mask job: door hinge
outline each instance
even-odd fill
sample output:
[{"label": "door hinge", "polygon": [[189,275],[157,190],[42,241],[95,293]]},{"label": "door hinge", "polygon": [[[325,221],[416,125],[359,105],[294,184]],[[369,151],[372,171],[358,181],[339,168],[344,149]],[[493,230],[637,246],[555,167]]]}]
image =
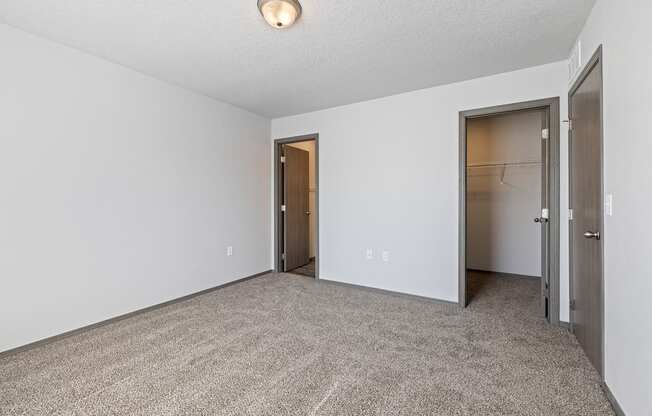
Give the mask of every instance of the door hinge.
[{"label": "door hinge", "polygon": [[544,139],[544,140],[549,138],[549,129],[545,128],[547,129],[542,129],[542,139]]},{"label": "door hinge", "polygon": [[286,259],[286,254],[284,253],[281,254],[281,259],[284,260]]},{"label": "door hinge", "polygon": [[286,161],[286,157],[285,156],[281,156],[280,158],[280,162],[283,163],[287,162]]},{"label": "door hinge", "polygon": [[284,212],[286,211],[286,205],[281,205],[281,211]]},{"label": "door hinge", "polygon": [[569,305],[569,309],[574,311],[576,307],[576,302],[573,298],[573,300],[571,300]]},{"label": "door hinge", "polygon": [[572,126],[572,119],[567,119],[569,120],[564,120],[562,121],[568,124],[569,131],[570,129],[571,131],[573,127]]},{"label": "door hinge", "polygon": [[568,212],[568,217],[569,221],[572,221],[573,219],[573,209],[569,209]]}]

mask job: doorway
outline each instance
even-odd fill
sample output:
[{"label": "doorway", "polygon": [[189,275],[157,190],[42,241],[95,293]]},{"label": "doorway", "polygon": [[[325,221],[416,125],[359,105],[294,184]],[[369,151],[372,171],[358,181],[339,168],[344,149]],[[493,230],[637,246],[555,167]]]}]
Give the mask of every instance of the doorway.
[{"label": "doorway", "polygon": [[536,314],[543,317],[553,324],[559,324],[559,98],[546,99],[460,112],[460,147],[459,304],[465,308],[486,282],[488,277],[495,279],[528,279],[527,286],[538,300]]},{"label": "doorway", "polygon": [[286,272],[314,278],[319,278],[319,221],[318,134],[274,140],[275,182],[274,214],[275,226],[275,271]]},{"label": "doorway", "polygon": [[603,181],[602,78],[602,55],[600,46],[569,91],[569,113],[570,197],[571,218],[570,225],[570,319],[571,329],[594,367],[603,375],[604,335],[603,247],[604,243]]}]

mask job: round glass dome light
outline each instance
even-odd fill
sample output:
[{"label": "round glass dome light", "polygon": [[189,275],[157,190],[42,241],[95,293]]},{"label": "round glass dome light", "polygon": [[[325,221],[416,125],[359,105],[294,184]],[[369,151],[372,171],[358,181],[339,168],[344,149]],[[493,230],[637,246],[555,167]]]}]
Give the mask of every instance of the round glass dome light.
[{"label": "round glass dome light", "polygon": [[296,0],[258,0],[258,7],[265,20],[274,28],[281,29],[289,27],[300,17],[302,10],[300,3]]}]

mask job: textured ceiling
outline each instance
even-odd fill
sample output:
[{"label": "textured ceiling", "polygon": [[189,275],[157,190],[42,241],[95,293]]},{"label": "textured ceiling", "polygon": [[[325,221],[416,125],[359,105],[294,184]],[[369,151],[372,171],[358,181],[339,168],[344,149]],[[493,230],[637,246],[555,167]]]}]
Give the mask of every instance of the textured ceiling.
[{"label": "textured ceiling", "polygon": [[1,0],[0,19],[13,26],[79,49],[269,117],[301,113],[556,61],[566,57],[595,0],[301,0],[304,15],[294,27],[279,31],[268,26],[259,14],[254,0]]}]

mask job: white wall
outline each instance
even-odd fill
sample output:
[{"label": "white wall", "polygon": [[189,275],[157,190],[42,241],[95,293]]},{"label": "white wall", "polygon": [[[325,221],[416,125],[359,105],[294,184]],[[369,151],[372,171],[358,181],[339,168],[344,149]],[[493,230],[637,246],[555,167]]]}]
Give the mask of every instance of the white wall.
[{"label": "white wall", "polygon": [[309,255],[311,258],[316,256],[316,193],[317,189],[316,182],[316,148],[314,140],[305,141],[288,144],[290,146],[298,148],[309,152],[309,210],[311,213],[309,220]]},{"label": "white wall", "polygon": [[541,165],[494,166],[472,167],[478,165],[525,162],[541,162],[541,132],[543,111],[531,111],[469,120],[467,127],[467,161],[468,167],[467,206],[467,267],[471,269],[541,277],[541,226],[532,220],[541,213]]},{"label": "white wall", "polygon": [[[272,120],[272,139],[318,132],[320,136],[320,231],[320,270],[322,278],[437,298],[456,302],[458,298],[458,111],[556,96],[561,97],[561,114],[567,114],[567,62],[560,62],[543,66],[384,98],[306,114]],[[564,126],[561,139],[562,180],[561,189],[561,241],[562,265],[561,320],[568,320],[567,167],[567,130]],[[375,258],[370,261],[365,260],[365,248],[375,249]],[[379,255],[382,250],[390,251],[390,262],[384,263]]]},{"label": "white wall", "polygon": [[[270,177],[269,120],[153,79],[127,69],[0,24],[0,190],[0,351],[21,345],[269,269],[270,212]],[[225,246],[234,246],[234,256],[226,258]]]},{"label": "white wall", "polygon": [[599,45],[603,44],[604,155],[605,193],[613,194],[614,202],[613,216],[605,218],[604,242],[605,256],[605,381],[628,416],[648,416],[652,414],[652,305],[649,298],[652,291],[652,271],[649,260],[652,249],[652,240],[649,235],[649,214],[652,203],[652,138],[649,119],[652,113],[652,55],[650,51],[652,2],[645,0],[616,1],[598,0],[579,38],[582,46],[584,64]]}]

